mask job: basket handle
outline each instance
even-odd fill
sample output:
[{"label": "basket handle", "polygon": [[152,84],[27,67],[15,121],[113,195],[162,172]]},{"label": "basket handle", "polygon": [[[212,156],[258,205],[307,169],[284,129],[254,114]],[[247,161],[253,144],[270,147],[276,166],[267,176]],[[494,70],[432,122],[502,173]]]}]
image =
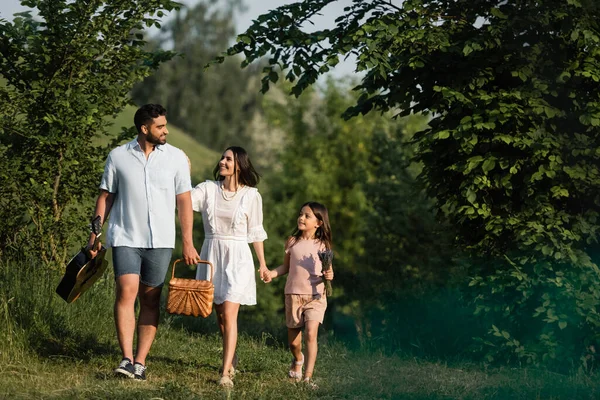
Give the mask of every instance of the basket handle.
[{"label": "basket handle", "polygon": [[[210,261],[204,260],[199,260],[198,259],[197,264],[208,264],[210,267],[210,275],[209,282],[213,283],[212,282],[214,272],[214,268],[212,263]],[[176,264],[179,262],[184,260],[182,259],[177,259],[173,262],[172,271],[172,278],[176,277],[175,276],[175,270]]]}]

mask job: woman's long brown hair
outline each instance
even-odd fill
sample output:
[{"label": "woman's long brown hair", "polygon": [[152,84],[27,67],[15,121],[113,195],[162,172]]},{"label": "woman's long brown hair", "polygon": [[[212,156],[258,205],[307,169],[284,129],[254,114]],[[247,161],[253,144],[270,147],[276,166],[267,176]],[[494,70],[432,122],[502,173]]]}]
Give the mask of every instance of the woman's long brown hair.
[{"label": "woman's long brown hair", "polygon": [[[234,173],[236,178],[236,182],[245,186],[256,187],[260,180],[260,176],[253,167],[248,154],[244,148],[237,146],[229,146],[223,153],[223,155],[226,151],[231,150],[234,156]],[[224,177],[219,174],[219,161],[213,170],[213,174],[216,181],[224,180]],[[238,176],[237,167],[240,171]]]}]

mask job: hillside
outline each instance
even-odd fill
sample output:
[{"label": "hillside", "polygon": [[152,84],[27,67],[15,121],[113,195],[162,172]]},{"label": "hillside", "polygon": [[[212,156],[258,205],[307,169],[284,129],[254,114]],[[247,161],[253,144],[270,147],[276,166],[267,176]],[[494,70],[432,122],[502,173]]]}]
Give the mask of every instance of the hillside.
[{"label": "hillside", "polygon": [[[211,177],[212,169],[220,158],[220,154],[206,147],[199,143],[192,137],[169,122],[168,126],[169,134],[167,138],[168,142],[173,145],[184,150],[190,159],[192,166],[192,182],[194,185]],[[136,106],[127,106],[119,116],[114,119],[114,123],[109,130],[114,134],[120,131],[122,127],[128,127],[133,125],[133,117],[136,110]]]}]

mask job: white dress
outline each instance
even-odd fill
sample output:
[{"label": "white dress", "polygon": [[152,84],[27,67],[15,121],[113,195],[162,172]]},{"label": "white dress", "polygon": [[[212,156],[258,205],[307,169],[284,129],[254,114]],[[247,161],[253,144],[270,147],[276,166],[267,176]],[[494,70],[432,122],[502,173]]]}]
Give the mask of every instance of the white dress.
[{"label": "white dress", "polygon": [[[201,251],[200,257],[211,262],[214,267],[213,283],[215,288],[214,304],[221,304],[226,301],[247,305],[256,305],[256,292],[255,269],[252,255],[249,243],[262,242],[268,238],[263,226],[262,199],[257,189],[252,187],[242,187],[232,199],[227,201],[223,198],[219,182],[209,180],[197,185],[191,192],[193,210],[203,213],[202,215],[205,237]],[[198,268],[196,279],[208,279],[207,269]],[[233,193],[226,192],[230,197]]]}]

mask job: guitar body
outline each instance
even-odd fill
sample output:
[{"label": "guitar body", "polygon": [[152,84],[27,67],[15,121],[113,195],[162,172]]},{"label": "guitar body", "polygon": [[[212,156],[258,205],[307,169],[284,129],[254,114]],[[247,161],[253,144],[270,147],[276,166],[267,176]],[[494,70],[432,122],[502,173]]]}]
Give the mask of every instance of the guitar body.
[{"label": "guitar body", "polygon": [[76,255],[71,260],[68,264],[64,275],[55,292],[68,303],[72,303],[74,301],[97,281],[103,274],[107,267],[108,262],[105,258],[107,248],[102,245],[95,258],[91,259],[86,251],[82,250]]}]

